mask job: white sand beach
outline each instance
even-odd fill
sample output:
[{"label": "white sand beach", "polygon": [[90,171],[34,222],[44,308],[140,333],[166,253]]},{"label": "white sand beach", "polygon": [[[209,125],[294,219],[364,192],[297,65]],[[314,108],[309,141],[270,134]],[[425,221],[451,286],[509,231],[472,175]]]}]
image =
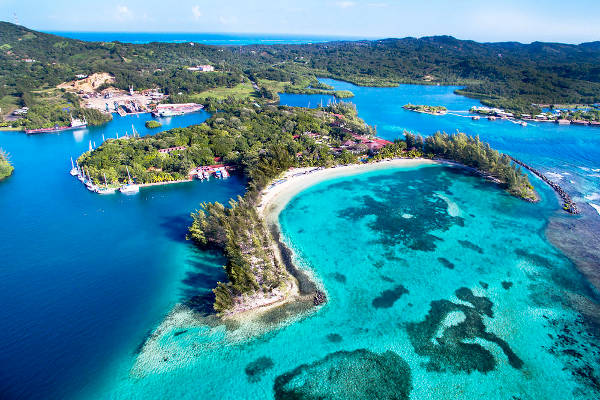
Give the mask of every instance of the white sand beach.
[{"label": "white sand beach", "polygon": [[320,182],[335,178],[384,169],[391,169],[405,167],[412,167],[425,164],[438,164],[441,162],[428,159],[390,159],[372,163],[362,164],[354,164],[329,168],[318,168],[312,167],[291,169],[285,173],[283,177],[279,179],[263,190],[261,198],[259,202],[258,211],[269,225],[274,224],[278,225],[278,217],[280,213],[286,205],[295,195],[308,188]]}]

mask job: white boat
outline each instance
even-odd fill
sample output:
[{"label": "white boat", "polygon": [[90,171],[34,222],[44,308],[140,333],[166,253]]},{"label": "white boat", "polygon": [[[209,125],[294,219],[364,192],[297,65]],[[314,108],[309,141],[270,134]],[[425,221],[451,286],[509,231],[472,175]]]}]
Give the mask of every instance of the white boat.
[{"label": "white boat", "polygon": [[126,167],[128,175],[128,183],[120,187],[120,192],[124,194],[134,194],[139,192],[139,185],[133,183],[129,172],[128,167]]},{"label": "white boat", "polygon": [[77,176],[79,174],[78,170],[75,166],[73,162],[72,156],[71,158],[71,163],[72,169],[71,167],[70,174],[73,176]]},{"label": "white boat", "polygon": [[96,193],[101,194],[112,194],[116,193],[117,189],[117,188],[112,187],[108,187],[100,188],[102,187],[97,187],[96,189]]},{"label": "white boat", "polygon": [[112,194],[116,193],[117,188],[113,187],[109,187],[107,181],[106,176],[104,173],[105,186],[103,187],[97,187],[96,189],[96,193],[101,194]]},{"label": "white boat", "polygon": [[127,184],[120,187],[119,191],[124,194],[135,194],[139,192],[139,185],[135,184]]}]

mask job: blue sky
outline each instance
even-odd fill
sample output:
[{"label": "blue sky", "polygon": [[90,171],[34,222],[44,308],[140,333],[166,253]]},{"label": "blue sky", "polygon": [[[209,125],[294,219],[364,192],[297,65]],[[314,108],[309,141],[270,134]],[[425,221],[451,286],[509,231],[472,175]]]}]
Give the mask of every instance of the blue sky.
[{"label": "blue sky", "polygon": [[33,29],[52,31],[122,31],[145,32],[231,32],[350,36],[380,38],[448,34],[463,39],[482,41],[557,41],[573,43],[600,40],[600,0],[582,0],[560,1],[554,0],[536,1],[528,0],[491,2],[487,1],[393,0],[302,0],[298,1],[202,0],[0,0],[0,19],[13,22],[15,12],[20,23]]}]

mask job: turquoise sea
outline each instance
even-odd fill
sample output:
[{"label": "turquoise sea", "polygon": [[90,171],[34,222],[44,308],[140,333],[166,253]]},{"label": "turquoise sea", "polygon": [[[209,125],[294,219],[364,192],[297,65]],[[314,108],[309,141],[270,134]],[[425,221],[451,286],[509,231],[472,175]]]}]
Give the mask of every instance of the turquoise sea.
[{"label": "turquoise sea", "polygon": [[[143,116],[118,118],[105,127],[56,135],[27,136],[12,132],[0,132],[0,146],[12,154],[16,174],[0,184],[0,210],[2,214],[0,286],[1,299],[0,364],[0,393],[2,398],[145,399],[204,398],[234,399],[333,398],[401,398],[595,399],[599,397],[599,294],[580,271],[583,262],[596,268],[593,251],[579,250],[596,228],[594,209],[588,205],[581,218],[562,215],[555,194],[538,180],[533,181],[543,200],[535,205],[510,197],[496,187],[458,168],[433,166],[391,169],[322,182],[297,195],[280,214],[281,229],[299,264],[308,270],[328,295],[328,304],[290,321],[277,314],[251,327],[218,324],[211,318],[197,320],[179,312],[179,302],[204,311],[210,306],[209,291],[223,276],[220,256],[198,251],[183,240],[191,211],[202,201],[226,199],[244,191],[241,178],[143,189],[138,196],[100,196],[89,193],[68,174],[69,160],[87,149],[89,141],[124,133],[134,123],[140,134],[148,133]],[[472,132],[540,169],[557,174],[579,201],[599,192],[593,169],[599,169],[600,131],[582,127],[533,126],[525,128],[505,122],[476,121],[451,115],[440,117],[405,112],[401,108],[406,102],[447,105],[450,110],[464,111],[477,102],[452,94],[454,88],[403,85],[398,88],[359,88],[328,80],[337,88],[352,88],[360,115],[386,138],[400,137],[403,129],[429,134],[439,130]],[[167,120],[164,129],[201,122],[208,116],[202,113]],[[316,105],[320,100],[305,96],[282,96],[283,104]],[[560,251],[551,232],[558,232],[564,243]],[[570,237],[563,226],[577,226]]]}]

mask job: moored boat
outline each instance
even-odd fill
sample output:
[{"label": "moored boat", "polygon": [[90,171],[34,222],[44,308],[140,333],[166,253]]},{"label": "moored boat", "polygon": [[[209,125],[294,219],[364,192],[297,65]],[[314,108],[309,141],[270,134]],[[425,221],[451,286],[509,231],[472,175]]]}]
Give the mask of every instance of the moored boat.
[{"label": "moored boat", "polygon": [[78,169],[74,164],[72,157],[71,158],[71,163],[72,169],[71,167],[70,174],[73,176],[77,176],[79,173]]},{"label": "moored boat", "polygon": [[135,184],[132,180],[129,172],[128,167],[126,167],[128,176],[128,183],[120,187],[119,191],[124,194],[135,194],[139,192],[139,185]]},{"label": "moored boat", "polygon": [[106,175],[107,174],[104,174],[105,186],[103,187],[97,187],[96,189],[96,193],[101,194],[112,194],[116,193],[117,188],[115,187],[109,187],[107,182]]},{"label": "moored boat", "polygon": [[66,131],[71,130],[82,129],[87,127],[87,122],[83,119],[71,118],[71,122],[70,126],[61,126],[55,125],[54,127],[48,128],[30,129],[25,131],[26,134],[51,133]]}]

